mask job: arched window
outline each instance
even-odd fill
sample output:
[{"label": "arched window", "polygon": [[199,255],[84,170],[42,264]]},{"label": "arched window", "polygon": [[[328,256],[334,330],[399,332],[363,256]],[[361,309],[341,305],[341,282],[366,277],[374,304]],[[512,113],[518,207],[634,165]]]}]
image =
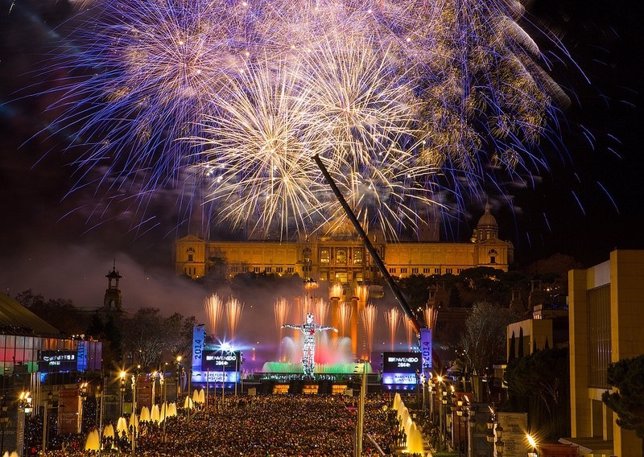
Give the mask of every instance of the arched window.
[{"label": "arched window", "polygon": [[493,250],[488,251],[488,254],[490,259],[489,263],[491,264],[495,264],[496,262],[496,258],[498,254],[496,250],[495,249],[491,249]]}]

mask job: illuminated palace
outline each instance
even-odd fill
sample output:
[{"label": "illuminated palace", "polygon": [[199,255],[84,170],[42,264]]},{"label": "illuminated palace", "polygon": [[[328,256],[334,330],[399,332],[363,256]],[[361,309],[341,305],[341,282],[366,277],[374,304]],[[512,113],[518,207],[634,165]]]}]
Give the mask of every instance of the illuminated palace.
[{"label": "illuminated palace", "polygon": [[[177,274],[182,274],[194,279],[200,278],[215,270],[230,277],[243,273],[262,273],[282,275],[296,274],[305,279],[347,284],[375,284],[379,282],[380,275],[359,237],[349,225],[327,235],[313,236],[295,241],[248,240],[244,241],[208,241],[192,235],[177,239],[175,247],[175,266]],[[513,258],[513,243],[498,239],[498,224],[487,205],[469,243],[450,243],[438,241],[438,230],[436,225],[424,231],[419,242],[389,242],[377,231],[370,231],[369,237],[392,276],[401,278],[414,275],[459,274],[462,270],[477,267],[492,267],[506,271]]]}]

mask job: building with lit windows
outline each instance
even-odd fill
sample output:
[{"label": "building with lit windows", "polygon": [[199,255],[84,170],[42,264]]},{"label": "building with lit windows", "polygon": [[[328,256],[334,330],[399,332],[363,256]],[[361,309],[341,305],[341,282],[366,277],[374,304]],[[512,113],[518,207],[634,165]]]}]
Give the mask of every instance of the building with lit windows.
[{"label": "building with lit windows", "polygon": [[613,455],[623,457],[641,456],[642,444],[633,431],[621,429],[616,422],[617,416],[601,400],[603,394],[609,387],[607,381],[607,370],[610,363],[641,355],[644,351],[644,333],[642,329],[642,300],[644,296],[644,250],[616,250],[611,252],[609,260],[587,269],[569,271],[569,318],[571,429],[572,438],[566,440],[580,446],[581,450],[594,455]]},{"label": "building with lit windows", "polygon": [[[177,239],[175,246],[175,266],[177,274],[197,279],[216,271],[228,277],[243,273],[296,274],[305,279],[347,284],[377,283],[380,277],[375,264],[352,226],[344,225],[327,235],[313,236],[295,241],[227,241],[205,240],[193,235]],[[407,277],[413,275],[458,274],[465,269],[477,267],[492,267],[506,271],[513,258],[513,243],[498,239],[498,224],[487,205],[469,243],[448,243],[438,241],[436,235],[428,237],[433,239],[415,242],[389,242],[377,231],[370,231],[369,236],[371,241],[383,260],[390,274],[395,277]]]}]

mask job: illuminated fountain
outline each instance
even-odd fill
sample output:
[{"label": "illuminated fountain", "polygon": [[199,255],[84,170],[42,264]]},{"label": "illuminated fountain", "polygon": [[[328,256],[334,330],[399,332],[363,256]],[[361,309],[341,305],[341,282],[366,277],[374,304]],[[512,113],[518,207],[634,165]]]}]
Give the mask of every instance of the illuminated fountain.
[{"label": "illuminated fountain", "polygon": [[224,304],[220,297],[216,294],[212,294],[212,295],[204,300],[204,305],[206,312],[208,320],[208,331],[211,336],[217,334],[217,327],[218,323],[222,320],[224,309]]},{"label": "illuminated fountain", "polygon": [[347,333],[346,329],[350,326],[352,314],[352,308],[350,303],[342,303],[339,305],[340,337],[346,337]]},{"label": "illuminated fountain", "polygon": [[240,321],[241,315],[243,308],[243,304],[236,299],[232,298],[226,303],[227,317],[228,328],[229,336],[230,340],[234,340],[236,335],[237,328]]},{"label": "illuminated fountain", "polygon": [[[305,323],[300,325],[286,325],[285,321],[288,315],[289,304],[286,300],[280,299],[274,305],[276,323],[279,327],[277,333],[280,340],[280,354],[279,361],[269,361],[264,364],[262,371],[266,373],[297,374],[353,374],[359,365],[354,362],[351,339],[343,335],[337,336],[336,332],[328,334],[324,331],[335,327],[323,325],[331,307],[324,299],[309,299],[305,297],[301,297],[296,300],[294,308],[296,318],[301,313],[310,309],[319,311],[322,316],[319,324],[314,323],[312,312],[307,313]],[[340,308],[345,331],[350,323],[351,304],[343,304]],[[375,307],[371,307],[368,314],[373,317],[368,317],[372,336],[375,319]],[[293,336],[282,337],[282,327],[298,330]],[[307,366],[303,365],[302,360],[307,360]],[[370,366],[367,372],[372,372]],[[313,351],[310,350],[313,342]],[[372,345],[373,335],[370,339]]]},{"label": "illuminated fountain", "polygon": [[391,308],[389,311],[385,312],[385,319],[387,326],[389,330],[390,342],[390,350],[394,352],[395,348],[396,333],[400,320],[400,311],[396,308]]},{"label": "illuminated fountain", "polygon": [[365,332],[365,336],[366,348],[368,357],[370,357],[373,351],[373,341],[374,331],[377,314],[377,308],[372,304],[370,304],[365,306],[361,313],[362,317],[362,322]]}]

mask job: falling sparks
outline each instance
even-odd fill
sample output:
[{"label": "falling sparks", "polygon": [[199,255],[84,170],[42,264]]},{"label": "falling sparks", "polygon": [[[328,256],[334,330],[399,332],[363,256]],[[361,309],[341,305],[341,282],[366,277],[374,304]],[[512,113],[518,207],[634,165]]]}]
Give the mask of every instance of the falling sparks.
[{"label": "falling sparks", "polygon": [[362,322],[365,332],[365,337],[367,348],[367,353],[370,358],[373,351],[373,345],[374,331],[376,322],[377,314],[377,308],[372,304],[368,304],[362,309],[361,314]]},{"label": "falling sparks", "polygon": [[340,304],[339,308],[340,326],[340,336],[347,336],[346,330],[351,323],[352,313],[352,307],[351,303],[345,303]]},{"label": "falling sparks", "polygon": [[385,319],[389,332],[390,346],[390,350],[394,352],[395,348],[396,333],[399,325],[401,316],[400,311],[396,308],[391,308],[390,310],[385,312]]},{"label": "falling sparks", "polygon": [[224,304],[220,297],[216,294],[212,294],[212,295],[204,300],[204,306],[206,313],[208,321],[208,330],[211,335],[217,335],[217,327],[219,323],[222,319],[224,310]]},{"label": "falling sparks", "polygon": [[237,328],[240,321],[241,315],[243,308],[243,304],[236,299],[232,298],[226,302],[226,311],[228,324],[228,328],[229,336],[230,340],[234,340],[236,335]]},{"label": "falling sparks", "polygon": [[428,306],[424,308],[423,313],[424,318],[426,327],[430,329],[434,329],[436,324],[438,313],[438,309],[432,306]]},{"label": "falling sparks", "polygon": [[432,2],[426,0],[308,1],[278,0],[247,3],[200,0],[133,0],[95,3],[72,33],[76,45],[52,61],[51,72],[75,74],[57,84],[52,111],[60,114],[43,133],[71,131],[74,145],[82,145],[73,161],[83,178],[101,169],[97,184],[108,192],[127,191],[143,198],[166,186],[204,185],[217,220],[263,232],[309,233],[323,221],[345,217],[310,158],[318,153],[363,224],[376,224],[388,235],[395,237],[402,227],[418,227],[426,207],[441,205],[461,207],[464,199],[480,197],[492,186],[501,194],[547,170],[551,159],[537,146],[541,138],[551,134],[559,108],[568,102],[565,94],[543,69],[550,64],[529,35],[516,23],[524,11],[518,2],[467,0]]}]

